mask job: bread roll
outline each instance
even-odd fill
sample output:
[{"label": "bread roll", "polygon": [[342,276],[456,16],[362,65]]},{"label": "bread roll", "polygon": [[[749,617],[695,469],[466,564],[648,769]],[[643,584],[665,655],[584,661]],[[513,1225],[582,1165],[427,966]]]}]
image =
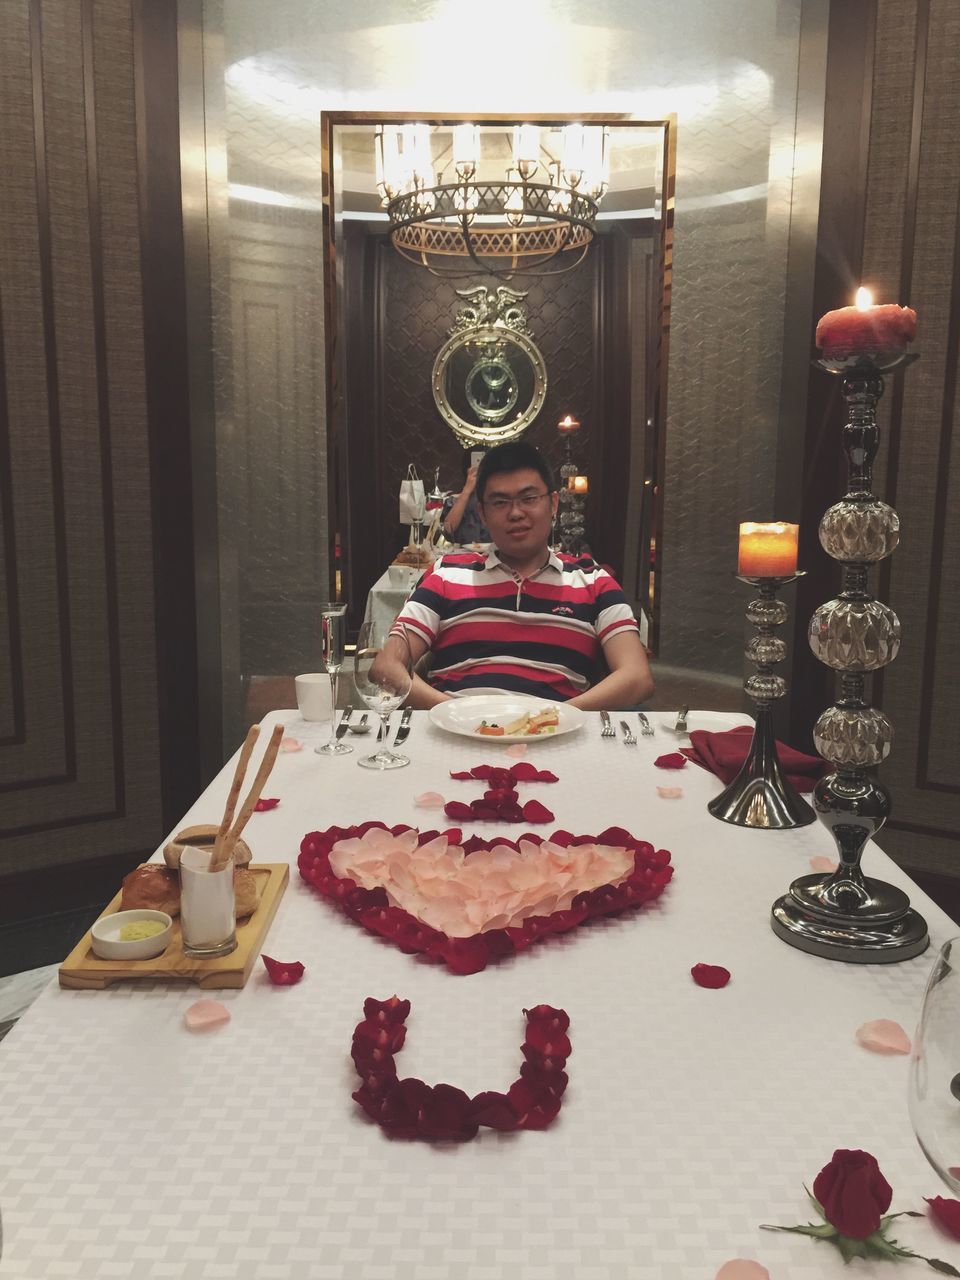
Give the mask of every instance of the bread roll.
[{"label": "bread roll", "polygon": [[129,873],[122,882],[121,910],[138,909],[158,910],[175,917],[180,911],[180,888],[177,874],[165,866],[158,864],[145,864]]},{"label": "bread roll", "polygon": [[235,872],[234,880],[235,896],[235,914],[238,919],[249,915],[256,911],[259,904],[259,886],[255,874],[247,868],[238,868]]},{"label": "bread roll", "polygon": [[[165,846],[163,852],[164,859],[168,867],[178,871],[183,848],[189,846],[204,849],[212,849],[218,829],[217,825],[201,824],[188,827],[177,833]],[[241,837],[234,845],[234,865],[239,868],[248,866],[252,858],[251,849]]]}]

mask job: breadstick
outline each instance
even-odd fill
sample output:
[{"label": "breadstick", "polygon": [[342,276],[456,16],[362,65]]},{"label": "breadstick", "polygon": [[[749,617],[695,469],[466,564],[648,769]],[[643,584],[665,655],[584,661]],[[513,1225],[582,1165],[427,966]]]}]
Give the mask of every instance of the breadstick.
[{"label": "breadstick", "polygon": [[211,861],[209,870],[217,870],[228,860],[234,845],[252,814],[276,759],[284,730],[282,725],[276,725],[268,744],[253,784],[232,827],[225,837],[219,860],[215,856]]},{"label": "breadstick", "polygon": [[240,789],[248,767],[251,755],[259,734],[259,726],[252,726],[249,731],[243,744],[220,825],[215,838],[211,862],[216,864],[220,859],[224,838],[233,820]]}]

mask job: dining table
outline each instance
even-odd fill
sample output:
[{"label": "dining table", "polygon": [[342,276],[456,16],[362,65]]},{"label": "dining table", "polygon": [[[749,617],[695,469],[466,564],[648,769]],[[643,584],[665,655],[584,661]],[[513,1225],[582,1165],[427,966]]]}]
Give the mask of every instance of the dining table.
[{"label": "dining table", "polygon": [[[470,802],[485,784],[450,776],[478,765],[510,766],[521,756],[495,740],[446,731],[418,710],[403,748],[410,766],[382,773],[356,767],[373,738],[351,738],[352,755],[315,755],[318,730],[287,710],[265,716],[252,768],[277,722],[287,735],[264,793],[278,804],[253,815],[244,833],[255,863],[290,863],[290,879],[262,948],[271,959],[305,966],[296,985],[274,986],[260,961],[241,990],[204,991],[186,981],[124,981],[102,990],[45,989],[0,1045],[0,1207],[3,1280],[101,1279],[175,1280],[710,1280],[731,1259],[755,1259],[774,1280],[851,1280],[927,1272],[920,1262],[844,1261],[831,1244],[762,1228],[816,1221],[806,1190],[837,1148],[871,1152],[894,1190],[891,1211],[927,1211],[923,1198],[946,1194],[916,1143],[908,1112],[908,1056],[868,1052],[855,1035],[866,1021],[890,1018],[912,1036],[935,952],[958,928],[875,843],[865,849],[864,871],[904,888],[929,925],[932,946],[923,956],[893,965],[837,963],[791,948],[770,930],[770,906],[816,858],[837,854],[821,823],[784,831],[748,829],[716,820],[705,807],[723,784],[694,763],[669,771],[655,762],[689,741],[674,730],[676,714],[648,712],[653,735],[641,736],[636,714],[614,714],[616,737],[604,737],[595,712],[576,730],[532,741],[523,757],[558,780],[518,784],[555,814],[543,827],[454,822],[422,803],[427,793]],[[372,821],[514,839],[522,830],[597,835],[615,825],[669,853],[675,875],[659,897],[639,908],[591,921],[464,976],[368,932],[322,897],[296,870],[307,834]],[[569,1014],[569,1082],[559,1115],[546,1129],[507,1133],[484,1128],[472,1141],[423,1141],[388,1136],[351,1098],[359,1083],[349,1049],[366,998],[411,1001],[398,1073],[475,1092],[505,1089],[517,1074],[526,1010],[545,1003]],[[960,1245],[926,1216],[897,1219],[894,1234],[903,1246],[960,1265]],[[233,757],[176,826],[219,822],[234,771]],[[201,997],[222,1002],[230,1020],[204,1033],[188,1030],[184,1014]],[[722,989],[701,988],[690,975],[697,964],[724,966],[732,977]],[[723,715],[693,712],[687,727],[724,727]],[[622,718],[638,740],[629,746],[616,724]]]}]

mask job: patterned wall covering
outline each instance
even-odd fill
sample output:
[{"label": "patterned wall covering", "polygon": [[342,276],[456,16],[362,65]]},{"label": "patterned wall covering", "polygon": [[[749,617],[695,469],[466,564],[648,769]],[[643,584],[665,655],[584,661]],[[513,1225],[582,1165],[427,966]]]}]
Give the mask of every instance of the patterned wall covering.
[{"label": "patterned wall covering", "polygon": [[[883,437],[875,489],[898,509],[902,522],[900,545],[881,573],[872,575],[877,596],[890,602],[903,623],[903,641],[899,656],[878,681],[880,699],[895,728],[894,752],[880,773],[892,791],[893,814],[881,842],[906,865],[956,874],[956,856],[960,834],[960,699],[957,671],[960,660],[960,479],[954,436],[958,413],[958,358],[960,347],[960,95],[956,51],[960,46],[960,10],[949,0],[880,0],[875,51],[867,187],[863,276],[882,298],[907,302],[918,310],[918,361],[891,387],[881,404]],[[916,77],[904,76],[904,66],[916,67]]]},{"label": "patterned wall covering", "polygon": [[143,296],[132,7],[124,0],[87,4],[8,0],[0,9],[0,159],[5,185],[0,217],[0,852],[0,874],[153,849],[162,834],[158,706],[170,691],[158,686]]}]

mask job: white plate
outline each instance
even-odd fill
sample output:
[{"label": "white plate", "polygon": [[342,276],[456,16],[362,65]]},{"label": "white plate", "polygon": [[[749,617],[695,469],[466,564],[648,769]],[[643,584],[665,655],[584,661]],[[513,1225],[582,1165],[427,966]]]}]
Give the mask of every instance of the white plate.
[{"label": "white plate", "polygon": [[[432,707],[429,712],[431,722],[446,731],[473,738],[485,743],[530,743],[552,739],[580,729],[586,720],[586,713],[563,702],[551,703],[547,700],[525,695],[504,694],[500,695],[471,695],[449,699]],[[553,733],[538,735],[515,735],[490,736],[478,734],[476,730],[482,721],[504,725],[528,711],[534,713],[548,706],[555,706],[558,712],[559,722]]]}]

